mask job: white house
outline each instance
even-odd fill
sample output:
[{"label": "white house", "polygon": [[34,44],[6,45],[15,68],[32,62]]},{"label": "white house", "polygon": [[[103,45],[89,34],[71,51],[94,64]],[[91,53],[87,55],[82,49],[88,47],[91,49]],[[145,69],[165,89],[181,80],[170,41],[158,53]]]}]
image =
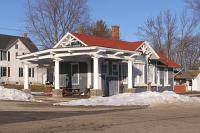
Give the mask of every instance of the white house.
[{"label": "white house", "polygon": [[[27,53],[37,52],[38,50],[36,46],[33,43],[27,36],[27,34],[24,34],[24,37],[15,36],[7,35],[0,34],[0,84],[23,84],[24,82],[24,73],[25,75],[24,69],[24,65],[22,61],[18,59],[17,60],[17,56],[22,55],[29,54]],[[43,67],[39,67],[38,65],[29,63],[29,67],[28,72],[29,80],[29,84],[44,84],[47,79],[47,69]]]},{"label": "white house", "polygon": [[[54,82],[55,88],[53,91],[53,96],[58,96],[62,94],[62,88],[72,88],[80,89],[83,93],[87,88],[91,88],[91,95],[100,95],[107,96],[114,95],[119,93],[128,92],[138,92],[147,91],[149,87],[151,91],[160,91],[169,90],[173,91],[174,82],[173,75],[173,69],[180,66],[174,62],[170,60],[160,53],[156,52],[148,43],[147,41],[130,42],[117,40],[119,39],[119,26],[112,26],[112,39],[104,38],[93,36],[86,35],[82,33],[74,33],[70,32],[65,35],[53,48],[41,51],[19,56],[18,58],[24,62],[25,75],[24,89],[29,89],[28,82],[29,82],[28,73],[28,63],[31,63],[41,65],[48,65],[54,67]],[[147,86],[151,85],[151,87]]]}]

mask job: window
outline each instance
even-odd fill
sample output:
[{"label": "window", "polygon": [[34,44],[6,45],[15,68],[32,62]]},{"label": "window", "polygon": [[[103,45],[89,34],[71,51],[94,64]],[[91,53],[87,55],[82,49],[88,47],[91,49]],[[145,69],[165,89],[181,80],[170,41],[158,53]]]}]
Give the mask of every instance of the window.
[{"label": "window", "polygon": [[9,50],[7,54],[9,55],[7,55],[8,57],[8,61],[10,61],[10,53]]},{"label": "window", "polygon": [[2,51],[2,60],[7,60],[7,52],[6,51]]},{"label": "window", "polygon": [[15,49],[18,49],[18,44],[16,44],[15,47]]},{"label": "window", "polygon": [[168,84],[168,68],[165,68],[164,71],[164,84]]},{"label": "window", "polygon": [[118,65],[115,63],[113,63],[112,66],[112,73],[114,76],[118,76]]},{"label": "window", "polygon": [[34,68],[32,68],[32,78],[34,78]]},{"label": "window", "polygon": [[160,84],[160,68],[157,68],[157,84]]},{"label": "window", "polygon": [[2,60],[2,51],[0,51],[0,60]]},{"label": "window", "polygon": [[17,60],[18,53],[17,51],[16,54],[16,58]]},{"label": "window", "polygon": [[8,77],[10,77],[10,67],[8,67]]},{"label": "window", "polygon": [[6,67],[1,67],[1,76],[4,77],[8,74],[7,73]]},{"label": "window", "polygon": [[102,74],[106,74],[107,72],[107,63],[102,63],[101,68],[101,72]]},{"label": "window", "polygon": [[23,68],[19,68],[19,77],[23,77]]},{"label": "window", "polygon": [[28,73],[29,77],[31,77],[31,69],[30,67]]},{"label": "window", "polygon": [[149,65],[149,76],[148,74],[149,78],[149,82],[154,83],[155,83],[155,73],[154,75],[155,71],[154,72],[155,68],[153,65]]},{"label": "window", "polygon": [[128,64],[126,63],[122,63],[121,66],[121,78],[123,82],[123,83],[127,83],[128,79]]},{"label": "window", "polygon": [[136,74],[135,78],[135,82],[138,83],[144,83],[144,66],[146,65],[142,64],[135,64],[136,69],[135,70],[135,74]]},{"label": "window", "polygon": [[79,84],[79,67],[78,63],[73,63],[75,64],[71,64],[71,75],[72,85],[76,85]]}]

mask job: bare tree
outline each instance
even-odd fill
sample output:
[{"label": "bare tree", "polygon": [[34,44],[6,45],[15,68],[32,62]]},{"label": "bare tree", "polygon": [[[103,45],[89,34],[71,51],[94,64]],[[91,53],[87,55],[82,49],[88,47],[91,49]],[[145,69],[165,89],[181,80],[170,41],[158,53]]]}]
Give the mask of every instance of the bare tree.
[{"label": "bare tree", "polygon": [[144,25],[140,26],[138,29],[138,36],[142,39],[149,41],[153,46],[156,51],[161,51],[159,52],[163,53],[168,56],[168,58],[173,60],[185,67],[185,69],[190,68],[196,63],[199,56],[199,41],[198,37],[199,37],[197,30],[196,30],[198,26],[198,22],[194,17],[190,17],[185,10],[184,10],[181,16],[177,17],[176,15],[172,15],[169,10],[163,13],[161,13],[156,18],[152,17],[147,19]]},{"label": "bare tree", "polygon": [[30,34],[38,39],[43,49],[50,48],[54,46],[67,32],[72,32],[76,30],[79,27],[87,24],[89,20],[88,9],[87,4],[86,6],[87,1],[85,0],[40,0],[30,1],[28,0],[27,19],[27,29],[30,33]]},{"label": "bare tree", "polygon": [[[145,24],[139,27],[138,28],[138,36],[142,39],[151,42],[155,50],[167,55],[170,59],[172,55],[171,50],[175,37],[176,29],[176,15],[172,15],[169,10],[165,12],[164,13],[164,17],[162,12],[157,16],[155,18],[153,17],[148,18],[145,23]],[[167,51],[163,50],[166,49],[167,49]]]},{"label": "bare tree", "polygon": [[185,0],[185,2],[188,6],[191,10],[192,8],[192,10],[195,14],[196,18],[197,16],[199,20],[200,18],[200,0]]}]

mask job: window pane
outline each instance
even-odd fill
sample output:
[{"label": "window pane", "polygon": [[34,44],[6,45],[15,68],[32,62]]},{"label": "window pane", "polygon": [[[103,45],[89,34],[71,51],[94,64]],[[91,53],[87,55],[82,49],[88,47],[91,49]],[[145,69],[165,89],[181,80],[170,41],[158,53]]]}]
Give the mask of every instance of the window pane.
[{"label": "window pane", "polygon": [[71,68],[72,67],[71,71],[72,69],[72,84],[78,84],[78,79],[79,81],[78,76],[78,64],[72,64]]},{"label": "window pane", "polygon": [[31,77],[31,68],[29,68],[29,77]]},{"label": "window pane", "polygon": [[107,73],[107,64],[102,64],[101,71],[103,74]]}]

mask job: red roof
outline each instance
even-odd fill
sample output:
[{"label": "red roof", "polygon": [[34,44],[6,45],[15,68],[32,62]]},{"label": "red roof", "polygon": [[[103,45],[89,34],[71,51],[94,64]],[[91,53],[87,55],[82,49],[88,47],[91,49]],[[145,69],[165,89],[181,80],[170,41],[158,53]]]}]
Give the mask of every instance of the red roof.
[{"label": "red roof", "polygon": [[144,43],[144,41],[131,42],[123,41],[119,41],[111,39],[98,37],[94,36],[91,36],[83,34],[74,33],[70,32],[70,33],[79,39],[84,43],[89,46],[96,46],[105,47],[118,49],[129,50],[135,51],[140,45]]},{"label": "red roof", "polygon": [[159,61],[160,59],[160,63],[161,62],[169,67],[176,67],[180,68],[183,66],[181,66],[169,59],[160,53],[158,51],[157,53],[160,58]]},{"label": "red roof", "polygon": [[[95,36],[91,36],[83,34],[69,32],[73,35],[79,39],[84,43],[89,46],[96,46],[112,48],[117,49],[128,50],[135,51],[140,45],[144,43],[144,41],[131,42],[115,40],[107,38],[103,38]],[[160,58],[160,62],[161,62],[169,67],[183,67],[179,65],[174,62],[163,55],[161,53],[157,52],[157,53]]]}]

